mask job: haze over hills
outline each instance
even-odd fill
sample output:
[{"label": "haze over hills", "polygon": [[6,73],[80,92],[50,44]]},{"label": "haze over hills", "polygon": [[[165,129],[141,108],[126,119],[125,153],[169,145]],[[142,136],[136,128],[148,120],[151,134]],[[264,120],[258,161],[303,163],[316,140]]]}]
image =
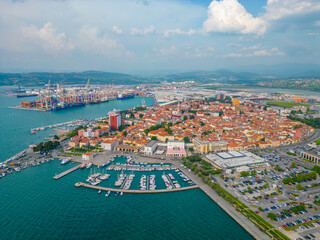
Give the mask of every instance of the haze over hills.
[{"label": "haze over hills", "polygon": [[0,73],[0,85],[44,86],[50,78],[52,84],[60,83],[68,85],[73,84],[86,84],[89,78],[91,84],[101,84],[99,85],[110,84],[122,85],[126,84],[130,85],[134,84],[153,83],[160,83],[164,81],[170,82],[191,81],[202,83],[246,84],[250,84],[254,85],[258,82],[291,78],[311,78],[320,76],[320,65],[316,64],[283,64],[279,65],[259,65],[240,68],[235,66],[234,69],[239,69],[239,71],[234,70],[222,69],[211,71],[195,71],[175,73],[154,75],[152,76],[136,75],[99,71],[67,72],[37,72],[15,73]]}]

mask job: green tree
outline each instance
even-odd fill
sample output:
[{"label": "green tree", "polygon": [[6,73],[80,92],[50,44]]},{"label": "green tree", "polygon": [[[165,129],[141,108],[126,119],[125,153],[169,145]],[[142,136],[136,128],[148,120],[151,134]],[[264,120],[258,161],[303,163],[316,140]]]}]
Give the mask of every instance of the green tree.
[{"label": "green tree", "polygon": [[194,148],[193,147],[189,147],[189,151],[193,152],[194,150]]},{"label": "green tree", "polygon": [[267,217],[271,219],[273,219],[277,217],[277,215],[273,213],[269,212],[271,213],[268,213]]},{"label": "green tree", "polygon": [[123,124],[122,124],[118,127],[118,131],[120,131],[120,132],[124,130],[125,129],[125,125]]},{"label": "green tree", "polygon": [[166,128],[165,131],[170,135],[172,135],[173,132],[172,131],[170,128]]},{"label": "green tree", "polygon": [[152,136],[151,140],[153,140],[157,141],[158,140],[156,136]]},{"label": "green tree", "polygon": [[187,137],[184,137],[184,142],[186,143],[190,143],[191,142],[189,138],[190,137],[185,136]]},{"label": "green tree", "polygon": [[297,190],[303,190],[303,186],[301,184],[297,184],[296,186]]},{"label": "green tree", "polygon": [[140,119],[143,118],[144,115],[143,114],[139,114],[139,117]]},{"label": "green tree", "polygon": [[290,168],[296,168],[296,163],[294,162],[292,162],[290,166]]},{"label": "green tree", "polygon": [[190,115],[189,119],[191,120],[195,118],[195,116],[194,115]]},{"label": "green tree", "polygon": [[59,137],[56,135],[54,135],[54,139],[59,140]]},{"label": "green tree", "polygon": [[124,131],[123,134],[126,138],[127,135],[127,131]]},{"label": "green tree", "polygon": [[241,177],[244,177],[249,176],[250,173],[247,171],[242,171],[240,174]]}]

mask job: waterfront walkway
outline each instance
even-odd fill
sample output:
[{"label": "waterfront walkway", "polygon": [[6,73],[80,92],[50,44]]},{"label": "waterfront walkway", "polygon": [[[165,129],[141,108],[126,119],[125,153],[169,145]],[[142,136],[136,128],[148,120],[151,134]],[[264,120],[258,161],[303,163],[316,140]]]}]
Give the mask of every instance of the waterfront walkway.
[{"label": "waterfront walkway", "polygon": [[66,171],[59,174],[53,177],[56,181],[57,180],[63,177],[76,170],[80,168],[81,164],[78,165],[70,169],[66,170]]},{"label": "waterfront walkway", "polygon": [[103,187],[99,186],[95,186],[88,184],[80,182],[79,182],[74,185],[77,187],[84,187],[98,190],[105,191],[117,192],[130,193],[145,193],[143,194],[150,193],[159,193],[172,192],[183,191],[187,190],[199,188],[197,187],[199,186],[195,185],[186,187],[170,189],[149,190],[135,190],[119,189]]}]

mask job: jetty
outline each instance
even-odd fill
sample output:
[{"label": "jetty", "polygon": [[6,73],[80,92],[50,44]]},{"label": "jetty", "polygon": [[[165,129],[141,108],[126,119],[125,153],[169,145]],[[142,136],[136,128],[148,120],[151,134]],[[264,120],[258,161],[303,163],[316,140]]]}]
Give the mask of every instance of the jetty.
[{"label": "jetty", "polygon": [[75,187],[84,187],[98,190],[105,191],[115,192],[132,193],[159,193],[172,192],[189,190],[198,188],[198,185],[196,185],[185,187],[171,189],[167,189],[149,190],[135,190],[119,189],[104,187],[99,186],[95,186],[88,184],[80,182],[79,182],[75,184]]},{"label": "jetty", "polygon": [[65,176],[78,169],[79,169],[82,164],[80,164],[76,166],[61,173],[53,177],[53,179],[57,180]]}]

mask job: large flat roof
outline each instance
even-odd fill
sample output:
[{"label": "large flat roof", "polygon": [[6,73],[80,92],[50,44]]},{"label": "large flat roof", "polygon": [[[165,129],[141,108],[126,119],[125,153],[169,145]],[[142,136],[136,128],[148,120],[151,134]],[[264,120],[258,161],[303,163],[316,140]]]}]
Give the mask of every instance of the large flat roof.
[{"label": "large flat roof", "polygon": [[257,164],[261,164],[266,162],[266,160],[250,152],[246,151],[232,151],[228,152],[223,152],[215,154],[210,154],[206,155],[206,158],[211,162],[217,165],[222,168],[233,168],[243,166],[248,166]]}]

